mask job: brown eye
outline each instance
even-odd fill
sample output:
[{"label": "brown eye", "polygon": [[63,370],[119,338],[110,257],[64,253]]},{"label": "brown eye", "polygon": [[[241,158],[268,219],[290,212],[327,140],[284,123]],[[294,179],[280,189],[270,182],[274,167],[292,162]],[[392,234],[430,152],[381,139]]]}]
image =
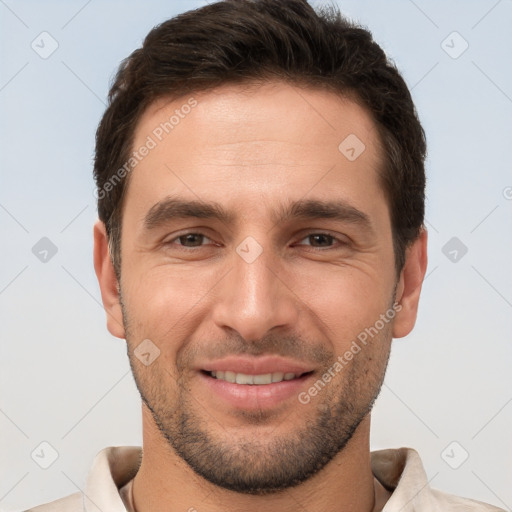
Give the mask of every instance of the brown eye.
[{"label": "brown eye", "polygon": [[336,236],[326,232],[314,232],[307,235],[296,243],[295,245],[301,246],[305,246],[312,249],[326,250],[331,249],[333,250],[346,248],[350,243],[344,235]]},{"label": "brown eye", "polygon": [[316,247],[331,247],[335,239],[332,235],[325,234],[319,233],[321,234],[312,234],[305,238],[309,240],[311,246]]},{"label": "brown eye", "polygon": [[336,239],[335,237],[329,234],[325,233],[314,233],[308,235],[300,241],[308,241],[305,243],[299,243],[299,245],[307,245],[311,247],[318,248],[328,248],[333,246]]},{"label": "brown eye", "polygon": [[202,245],[206,237],[204,235],[196,233],[190,233],[185,235],[180,236],[175,240],[179,240],[180,245],[188,247],[197,247]]}]

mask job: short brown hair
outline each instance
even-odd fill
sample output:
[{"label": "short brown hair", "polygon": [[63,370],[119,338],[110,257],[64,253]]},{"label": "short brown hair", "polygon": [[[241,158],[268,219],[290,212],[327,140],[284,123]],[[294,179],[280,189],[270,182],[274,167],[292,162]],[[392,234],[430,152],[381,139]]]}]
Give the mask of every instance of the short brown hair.
[{"label": "short brown hair", "polygon": [[116,274],[120,277],[120,242],[123,200],[129,176],[125,167],[130,158],[136,126],[142,114],[152,102],[162,97],[178,98],[194,92],[208,90],[224,84],[279,80],[314,88],[322,88],[356,100],[370,112],[377,126],[384,152],[385,164],[380,177],[390,207],[397,276],[404,266],[406,247],[419,236],[424,220],[425,184],[424,162],[426,151],[425,137],[406,83],[369,32],[345,19],[335,7],[316,11],[304,0],[223,0],[216,3],[181,14],[157,26],[147,35],[142,46],[121,63],[109,93],[109,103],[97,130],[94,172],[97,188],[99,218],[105,224]]}]

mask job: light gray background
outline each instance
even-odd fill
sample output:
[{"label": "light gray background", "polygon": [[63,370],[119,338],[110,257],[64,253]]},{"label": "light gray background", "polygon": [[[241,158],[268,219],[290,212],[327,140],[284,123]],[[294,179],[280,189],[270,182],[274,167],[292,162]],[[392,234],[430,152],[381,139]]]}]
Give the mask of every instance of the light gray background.
[{"label": "light gray background", "polygon": [[[0,272],[1,343],[0,412],[0,510],[16,511],[83,489],[86,474],[95,454],[106,445],[141,445],[140,401],[128,365],[124,342],[108,335],[92,262],[92,225],[96,217],[91,170],[95,129],[104,109],[108,83],[120,60],[141,44],[143,37],[154,25],[179,12],[202,5],[205,1],[0,1],[0,74],[1,164],[0,213],[2,244]],[[421,454],[432,487],[486,501],[510,510],[512,503],[512,363],[512,177],[511,166],[512,106],[512,1],[339,0],[343,12],[367,26],[402,71],[412,90],[429,141],[427,224],[429,231],[429,263],[416,330],[405,339],[395,340],[385,384],[373,414],[372,449],[412,446]],[[43,440],[53,445],[60,457],[47,469],[40,468],[30,456]],[[30,46],[46,30],[59,44],[58,50],[44,60]],[[32,252],[33,245],[46,236],[59,248],[57,254],[44,264]],[[469,249],[453,263],[441,250],[455,236]],[[457,470],[449,466],[459,464],[465,452],[470,456]],[[454,59],[466,42],[470,47]]]}]

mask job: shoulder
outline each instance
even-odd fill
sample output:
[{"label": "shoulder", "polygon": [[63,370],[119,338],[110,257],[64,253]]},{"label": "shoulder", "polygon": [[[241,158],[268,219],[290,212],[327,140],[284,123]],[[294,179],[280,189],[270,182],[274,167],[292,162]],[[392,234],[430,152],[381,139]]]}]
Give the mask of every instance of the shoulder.
[{"label": "shoulder", "polygon": [[431,490],[432,497],[438,510],[447,510],[455,512],[471,512],[475,511],[482,512],[488,511],[489,512],[504,512],[504,509],[499,508],[489,504],[467,498],[457,496],[446,493],[433,488]]},{"label": "shoulder", "polygon": [[431,487],[418,452],[411,448],[403,447],[396,449],[388,449],[371,452],[372,472],[377,479],[391,494],[383,511],[387,512],[398,511],[404,512],[421,511],[435,512],[439,511],[448,512],[471,512],[475,511],[486,512],[505,512],[503,509],[481,502],[467,498],[449,494]]},{"label": "shoulder", "polygon": [[87,508],[84,503],[85,497],[94,504],[96,509],[106,512],[114,510],[125,510],[119,490],[123,486],[134,477],[138,470],[141,460],[142,448],[137,446],[115,446],[105,448],[98,452],[94,458],[92,465],[88,473],[84,491],[74,493],[49,503],[39,505],[26,510],[23,512],[85,512]]},{"label": "shoulder", "polygon": [[81,492],[77,492],[67,496],[48,503],[39,505],[35,507],[28,509],[23,512],[83,512],[84,508],[83,503],[83,496]]}]

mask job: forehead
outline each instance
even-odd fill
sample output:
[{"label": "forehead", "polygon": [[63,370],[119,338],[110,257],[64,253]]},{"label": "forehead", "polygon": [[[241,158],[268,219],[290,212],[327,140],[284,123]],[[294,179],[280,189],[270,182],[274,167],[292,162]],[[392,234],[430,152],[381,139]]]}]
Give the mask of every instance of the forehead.
[{"label": "forehead", "polygon": [[134,137],[133,150],[151,146],[143,158],[137,161],[131,174],[127,197],[141,202],[145,198],[147,210],[163,196],[176,193],[205,200],[214,199],[237,206],[272,203],[279,199],[299,199],[312,191],[319,197],[331,195],[337,190],[356,202],[365,191],[384,195],[378,177],[382,159],[378,133],[370,114],[353,100],[326,91],[300,87],[286,83],[275,82],[262,85],[227,85],[175,99],[162,98],[151,104],[139,121]]},{"label": "forehead", "polygon": [[379,142],[375,124],[367,110],[352,98],[331,92],[277,81],[263,84],[254,83],[228,84],[209,90],[195,93],[175,99],[163,97],[156,100],[146,109],[137,126],[134,145],[150,132],[159,140],[173,138],[178,142],[180,133],[186,131],[186,125],[193,123],[196,137],[206,149],[211,144],[219,145],[223,143],[246,142],[244,137],[265,136],[264,141],[297,142],[301,140],[306,146],[319,144],[338,150],[338,144],[349,134],[357,135],[375,147]]}]

